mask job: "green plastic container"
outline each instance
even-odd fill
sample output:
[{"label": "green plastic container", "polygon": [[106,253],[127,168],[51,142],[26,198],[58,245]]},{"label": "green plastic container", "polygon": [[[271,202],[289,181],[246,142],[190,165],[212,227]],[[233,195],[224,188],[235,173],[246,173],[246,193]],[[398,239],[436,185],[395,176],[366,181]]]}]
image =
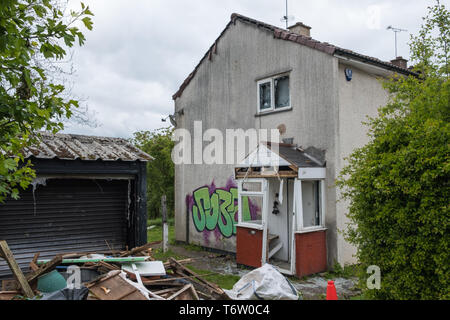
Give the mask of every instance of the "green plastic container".
[{"label": "green plastic container", "polygon": [[47,293],[58,291],[65,288],[67,285],[67,283],[65,279],[57,270],[53,270],[53,271],[43,275],[38,278],[37,288],[40,292]]}]

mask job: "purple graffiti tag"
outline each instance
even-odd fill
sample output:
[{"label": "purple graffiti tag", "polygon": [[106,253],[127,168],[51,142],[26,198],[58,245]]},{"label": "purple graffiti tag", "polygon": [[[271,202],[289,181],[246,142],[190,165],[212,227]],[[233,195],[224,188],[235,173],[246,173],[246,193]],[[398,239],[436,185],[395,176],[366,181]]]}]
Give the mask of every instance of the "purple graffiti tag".
[{"label": "purple graffiti tag", "polygon": [[212,232],[206,229],[202,232],[202,234],[205,247],[206,246],[210,245],[209,244],[209,238],[211,233]]},{"label": "purple graffiti tag", "polygon": [[229,178],[226,183],[225,189],[228,190],[230,190],[232,188],[237,188],[237,185],[236,185],[234,180],[233,177],[229,177]]},{"label": "purple graffiti tag", "polygon": [[222,237],[222,235],[218,227],[217,226],[214,230],[214,232],[216,243],[220,242],[220,241]]},{"label": "purple graffiti tag", "polygon": [[186,197],[185,202],[186,200],[186,205],[190,213],[191,211],[192,213],[192,209],[194,205],[194,199],[193,195],[188,194]]},{"label": "purple graffiti tag", "polygon": [[208,187],[207,185],[209,192],[210,196],[212,196],[216,190],[217,189],[215,185],[214,180],[213,180],[211,184]]}]

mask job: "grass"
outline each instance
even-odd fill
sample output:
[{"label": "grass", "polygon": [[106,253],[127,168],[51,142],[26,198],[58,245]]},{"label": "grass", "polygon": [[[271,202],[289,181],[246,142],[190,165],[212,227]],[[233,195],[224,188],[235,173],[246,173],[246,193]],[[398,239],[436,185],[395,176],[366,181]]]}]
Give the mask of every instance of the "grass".
[{"label": "grass", "polygon": [[191,265],[187,265],[187,267],[196,273],[200,275],[206,280],[212,282],[216,284],[221,288],[226,289],[232,289],[233,285],[240,279],[240,277],[236,275],[226,275],[210,271],[211,270],[205,270],[196,268]]},{"label": "grass", "polygon": [[[154,220],[149,220],[147,221],[147,225],[148,227],[153,226],[153,228],[147,230],[147,242],[163,241],[162,240],[162,223],[161,219],[152,219]],[[168,220],[169,228],[169,243],[172,244],[175,242],[174,218]]]},{"label": "grass", "polygon": [[161,247],[160,249],[156,249],[153,251],[152,252],[152,257],[157,260],[165,262],[171,257],[177,260],[185,259],[187,257],[177,254],[171,250],[170,249],[166,252],[164,253]]},{"label": "grass", "polygon": [[324,278],[329,279],[338,278],[343,278],[347,279],[351,278],[358,277],[359,270],[360,266],[355,264],[356,265],[347,265],[343,267],[340,264],[336,263],[335,264],[333,268],[333,271],[329,271],[325,273]]}]

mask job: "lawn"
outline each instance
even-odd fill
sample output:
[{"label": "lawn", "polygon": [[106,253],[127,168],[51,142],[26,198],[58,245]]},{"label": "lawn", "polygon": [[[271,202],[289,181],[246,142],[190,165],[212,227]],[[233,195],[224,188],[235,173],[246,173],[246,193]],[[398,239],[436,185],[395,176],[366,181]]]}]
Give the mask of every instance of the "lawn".
[{"label": "lawn", "polygon": [[[155,219],[151,220],[147,220],[147,228],[151,228],[152,229],[147,229],[147,242],[163,241],[162,240],[162,223],[161,219]],[[174,218],[168,220],[169,228],[169,243],[172,244],[175,242],[174,222]]]},{"label": "lawn", "polygon": [[240,279],[240,277],[236,275],[226,275],[215,272],[211,272],[210,270],[204,270],[196,268],[191,265],[187,265],[187,267],[196,273],[200,275],[206,280],[212,282],[216,284],[221,288],[226,289],[232,289],[233,285]]}]

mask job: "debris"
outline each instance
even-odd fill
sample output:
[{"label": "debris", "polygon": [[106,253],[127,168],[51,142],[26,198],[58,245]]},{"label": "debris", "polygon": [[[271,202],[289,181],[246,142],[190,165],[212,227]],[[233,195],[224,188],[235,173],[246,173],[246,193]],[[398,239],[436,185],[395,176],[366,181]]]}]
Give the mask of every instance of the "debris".
[{"label": "debris", "polygon": [[56,257],[43,264],[40,268],[27,276],[27,281],[30,283],[35,280],[42,275],[53,270],[56,266],[60,264],[63,260],[61,255],[57,255]]},{"label": "debris", "polygon": [[10,279],[5,279],[3,280],[2,281],[2,291],[13,291],[20,290],[20,286],[17,281],[18,280]]},{"label": "debris", "polygon": [[[30,263],[30,274],[24,275],[16,264],[16,271],[20,272],[16,280],[3,280],[0,295],[0,300],[23,299],[24,286],[28,286],[29,291],[26,297],[35,299],[50,300],[171,300],[229,299],[222,289],[214,283],[210,282],[184,265],[197,259],[195,258],[176,260],[170,257],[168,262],[156,261],[152,256],[152,246],[161,242],[161,241],[146,244],[142,246],[125,250],[110,250],[110,252],[75,252],[58,255],[51,259],[39,259],[40,253],[36,253]],[[14,273],[14,261],[11,254],[4,254],[5,241],[0,251],[1,257],[7,257]],[[78,281],[79,286],[68,285],[69,278],[73,281]],[[70,277],[75,269],[81,272],[74,277]],[[22,282],[18,281],[22,273]],[[38,298],[36,294],[43,295]],[[33,288],[37,289],[35,294]]]},{"label": "debris", "polygon": [[128,251],[126,251],[120,254],[120,258],[121,257],[131,256],[146,250],[150,248],[152,246],[161,243],[161,241],[157,241],[155,242],[147,243],[147,244],[133,249]]},{"label": "debris", "polygon": [[38,278],[37,285],[37,290],[44,293],[50,293],[64,289],[67,285],[66,279],[65,279],[58,271],[54,270],[52,271],[42,275]]},{"label": "debris", "polygon": [[223,290],[215,284],[208,281],[203,278],[191,270],[181,264],[173,258],[169,258],[169,261],[172,267],[175,268],[180,275],[184,276],[188,275],[193,277],[193,282],[194,286],[205,288],[209,291],[208,293],[215,295],[220,299],[225,299],[228,297]]},{"label": "debris", "polygon": [[28,282],[18,265],[6,241],[2,240],[0,242],[0,257],[6,260],[13,274],[19,283],[24,294],[29,298],[35,297],[35,295]]},{"label": "debris", "polygon": [[168,296],[167,300],[199,300],[197,293],[192,284],[189,284],[185,286],[180,290],[176,292],[169,297]]},{"label": "debris", "polygon": [[85,287],[83,287],[79,289],[75,289],[65,288],[63,289],[50,294],[45,295],[44,293],[43,297],[39,300],[86,300],[89,293],[89,290]]},{"label": "debris", "polygon": [[132,265],[135,265],[140,275],[145,276],[162,276],[166,275],[166,270],[165,272],[164,264],[160,261],[149,261],[147,262],[141,262],[130,264],[123,264],[122,266],[122,270],[132,273],[134,273],[134,271]]},{"label": "debris", "polygon": [[30,263],[30,269],[33,271],[37,271],[39,268],[36,263],[39,257],[40,253],[36,253],[33,258],[31,262]]},{"label": "debris", "polygon": [[[75,259],[63,259],[60,264],[68,264],[87,263],[92,262],[94,263],[102,261],[107,262],[127,263],[128,262],[141,262],[145,261],[149,258],[147,257],[114,257],[110,258],[104,257],[106,258],[91,258],[81,259],[83,258]],[[49,262],[49,260],[38,260],[37,263],[41,264]]]},{"label": "debris", "polygon": [[12,300],[16,297],[21,296],[21,292],[19,291],[0,291],[0,301],[7,300]]},{"label": "debris", "polygon": [[111,291],[111,290],[106,288],[102,286],[100,288],[104,291],[106,295],[110,293]]},{"label": "debris", "polygon": [[148,300],[138,289],[130,284],[124,279],[120,277],[121,271],[112,271],[104,277],[87,284],[86,286],[93,295],[100,300]]},{"label": "debris", "polygon": [[250,272],[245,275],[233,286],[232,290],[225,290],[226,294],[233,300],[299,300],[298,293],[291,283],[273,266],[266,263],[261,267]]}]

